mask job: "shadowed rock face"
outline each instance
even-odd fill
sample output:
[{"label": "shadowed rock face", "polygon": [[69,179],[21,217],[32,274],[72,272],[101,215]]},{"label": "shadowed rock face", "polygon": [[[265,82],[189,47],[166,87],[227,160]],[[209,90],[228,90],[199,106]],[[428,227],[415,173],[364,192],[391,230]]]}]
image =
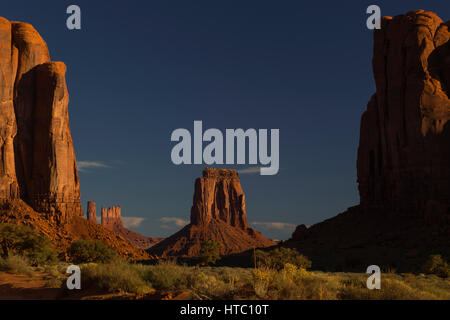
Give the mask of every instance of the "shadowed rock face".
[{"label": "shadowed rock face", "polygon": [[222,244],[222,254],[230,254],[242,252],[254,248],[272,246],[274,242],[265,238],[258,232],[248,226],[245,205],[245,198],[237,172],[234,170],[206,168],[203,172],[203,176],[195,181],[195,188],[191,213],[191,223],[175,234],[152,247],[149,251],[153,254],[161,256],[197,256],[200,252],[202,241],[213,240]]},{"label": "shadowed rock face", "polygon": [[404,15],[383,18],[381,29],[374,32],[373,70],[377,91],[371,98],[361,120],[360,139],[358,151],[357,170],[360,198],[360,204],[337,216],[307,228],[303,225],[298,226],[291,239],[292,244],[311,257],[316,267],[342,270],[374,264],[397,267],[401,270],[416,271],[428,254],[437,253],[450,257],[450,102],[449,98],[450,80],[450,22],[444,23],[435,13],[418,10]]},{"label": "shadowed rock face", "polygon": [[23,199],[37,211],[46,213],[49,218],[57,222],[66,222],[74,215],[82,215],[78,175],[69,124],[68,111],[69,97],[65,80],[66,66],[61,62],[51,62],[46,43],[32,26],[26,23],[12,22],[0,17],[0,184],[0,199],[5,200],[19,198]]},{"label": "shadowed rock face", "polygon": [[394,211],[409,211],[413,214],[419,214],[434,207],[448,208],[450,204],[450,101],[449,97],[450,81],[450,42],[449,23],[445,23],[433,12],[415,11],[405,15],[383,19],[381,29],[375,32],[374,43],[373,69],[377,92],[372,97],[365,112],[362,116],[357,168],[361,205],[367,207],[379,206]]}]

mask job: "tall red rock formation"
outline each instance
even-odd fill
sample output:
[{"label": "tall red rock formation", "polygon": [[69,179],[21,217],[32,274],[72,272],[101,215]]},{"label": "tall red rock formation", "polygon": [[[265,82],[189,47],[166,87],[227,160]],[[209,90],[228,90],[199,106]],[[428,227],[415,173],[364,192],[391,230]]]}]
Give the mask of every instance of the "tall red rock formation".
[{"label": "tall red rock formation", "polygon": [[370,100],[361,120],[360,141],[358,151],[357,170],[360,198],[360,204],[335,217],[307,228],[303,225],[298,226],[291,239],[300,250],[311,257],[316,266],[341,269],[354,266],[356,261],[363,265],[373,264],[394,266],[404,270],[416,270],[428,254],[437,252],[450,257],[450,99],[450,22],[444,23],[435,13],[418,10],[394,17],[383,17],[380,31],[376,30],[374,36],[373,71],[377,90]]},{"label": "tall red rock formation", "polygon": [[191,223],[178,232],[149,249],[150,253],[160,256],[197,256],[200,252],[202,241],[213,240],[222,244],[222,254],[230,254],[242,252],[253,248],[273,246],[274,242],[265,238],[258,232],[248,226],[245,205],[245,198],[237,171],[226,169],[216,169],[206,168],[203,172],[203,176],[195,181],[195,188],[191,213]]},{"label": "tall red rock formation", "polygon": [[93,223],[97,224],[96,207],[96,203],[93,201],[88,201],[87,206],[87,220],[92,222]]},{"label": "tall red rock formation", "polygon": [[5,19],[0,17],[0,199],[11,199],[18,198],[20,194],[16,173],[15,165],[14,144],[14,140],[17,134],[17,123],[14,108],[14,91],[15,75],[17,67],[15,63],[12,63],[16,60],[17,52],[15,49],[16,55],[13,54],[12,27],[11,23]]},{"label": "tall red rock formation", "polygon": [[234,227],[240,228],[244,230],[248,229],[245,205],[245,196],[243,192],[237,172],[234,170],[221,169],[221,170],[206,168],[203,172],[203,177],[196,180],[195,185],[195,189],[193,203],[191,210],[191,223],[197,225],[207,225],[212,219],[222,221]]},{"label": "tall red rock formation", "polygon": [[0,17],[0,147],[0,197],[3,201],[19,198],[23,199],[37,211],[45,213],[49,219],[60,223],[69,221],[71,216],[82,215],[78,175],[68,116],[68,106],[69,98],[65,80],[66,66],[61,62],[51,62],[46,43],[31,25],[19,22],[12,22]]},{"label": "tall red rock formation", "polygon": [[362,117],[357,168],[361,205],[368,207],[379,206],[394,211],[407,211],[411,214],[421,214],[426,210],[440,210],[445,214],[450,206],[450,123],[450,42],[449,23],[444,23],[436,14],[422,10],[391,18],[383,18],[381,30],[375,31],[374,44],[373,69],[377,92],[371,99]]}]

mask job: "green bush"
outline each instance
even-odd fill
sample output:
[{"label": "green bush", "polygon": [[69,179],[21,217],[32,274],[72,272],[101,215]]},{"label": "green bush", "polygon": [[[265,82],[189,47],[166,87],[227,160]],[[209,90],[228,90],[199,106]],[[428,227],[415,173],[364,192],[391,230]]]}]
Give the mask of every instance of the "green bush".
[{"label": "green bush", "polygon": [[434,274],[438,276],[443,278],[447,278],[450,277],[450,267],[447,262],[443,259],[441,255],[430,255],[427,260],[423,266],[423,272],[427,274]]},{"label": "green bush", "polygon": [[105,245],[103,242],[97,241],[79,240],[75,240],[71,245],[68,251],[71,261],[76,264],[95,262],[102,263],[106,263],[110,262],[116,258],[117,256],[114,250]]},{"label": "green bush", "polygon": [[81,266],[82,280],[82,288],[88,288],[93,286],[111,292],[143,294],[148,293],[152,290],[150,285],[143,280],[137,267],[122,260],[113,260],[115,261],[105,264],[86,264]]},{"label": "green bush", "polygon": [[177,265],[175,262],[169,261],[163,261],[156,265],[147,267],[143,273],[143,277],[146,281],[150,282],[155,289],[162,290],[171,290],[182,289],[186,287],[188,274],[189,269],[185,267]]},{"label": "green bush", "polygon": [[31,228],[27,226],[8,224],[0,224],[0,256],[6,258],[11,254],[17,254],[27,258],[30,264],[34,266],[48,264],[53,264],[58,261],[56,252],[52,247],[48,238],[39,234]]},{"label": "green bush", "polygon": [[281,247],[271,250],[267,251],[259,250],[255,250],[254,258],[258,267],[263,267],[278,270],[282,270],[286,264],[291,264],[300,268],[307,269],[311,267],[312,263],[308,258],[301,254],[295,249]]},{"label": "green bush", "polygon": [[203,242],[202,241],[200,254],[199,259],[202,265],[213,264],[217,263],[216,262],[220,257],[220,251],[222,247],[223,246],[219,243],[212,240],[208,240]]}]

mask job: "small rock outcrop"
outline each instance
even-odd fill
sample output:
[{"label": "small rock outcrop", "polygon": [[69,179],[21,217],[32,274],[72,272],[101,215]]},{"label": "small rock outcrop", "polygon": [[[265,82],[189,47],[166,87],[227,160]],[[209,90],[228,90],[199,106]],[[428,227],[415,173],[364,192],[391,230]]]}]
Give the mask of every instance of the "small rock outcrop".
[{"label": "small rock outcrop", "polygon": [[97,224],[96,207],[96,203],[93,201],[88,201],[87,206],[87,220],[92,222],[93,223]]},{"label": "small rock outcrop", "polygon": [[106,228],[111,230],[116,226],[123,226],[121,216],[121,210],[120,206],[113,206],[106,209],[107,208],[102,208],[102,214],[101,225]]},{"label": "small rock outcrop", "polygon": [[29,23],[12,22],[0,17],[0,200],[4,202],[9,200],[22,199],[38,212],[45,213],[48,218],[59,223],[68,222],[72,216],[82,216],[78,174],[69,123],[68,110],[69,97],[65,80],[66,66],[61,62],[52,62],[45,42],[39,34]]},{"label": "small rock outcrop", "polygon": [[274,242],[265,238],[258,232],[248,226],[245,205],[245,198],[237,171],[226,169],[216,169],[206,168],[203,172],[203,176],[195,181],[195,188],[191,213],[191,222],[181,230],[152,247],[148,252],[160,256],[173,256],[177,255],[188,256],[197,256],[200,252],[202,241],[213,240],[222,244],[221,254],[229,254],[238,253],[255,248],[273,246]]}]

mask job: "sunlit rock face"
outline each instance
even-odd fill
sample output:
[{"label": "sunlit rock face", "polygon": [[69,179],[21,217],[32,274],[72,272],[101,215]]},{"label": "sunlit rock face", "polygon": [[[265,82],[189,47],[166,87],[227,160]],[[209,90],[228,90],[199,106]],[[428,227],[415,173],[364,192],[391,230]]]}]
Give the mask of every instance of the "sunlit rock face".
[{"label": "sunlit rock face", "polygon": [[0,199],[4,201],[19,198],[23,199],[37,211],[44,213],[52,220],[63,223],[68,221],[72,215],[82,215],[78,175],[70,128],[68,112],[69,97],[65,80],[66,66],[61,62],[51,62],[47,45],[40,35],[29,23],[12,22],[0,17]]}]

